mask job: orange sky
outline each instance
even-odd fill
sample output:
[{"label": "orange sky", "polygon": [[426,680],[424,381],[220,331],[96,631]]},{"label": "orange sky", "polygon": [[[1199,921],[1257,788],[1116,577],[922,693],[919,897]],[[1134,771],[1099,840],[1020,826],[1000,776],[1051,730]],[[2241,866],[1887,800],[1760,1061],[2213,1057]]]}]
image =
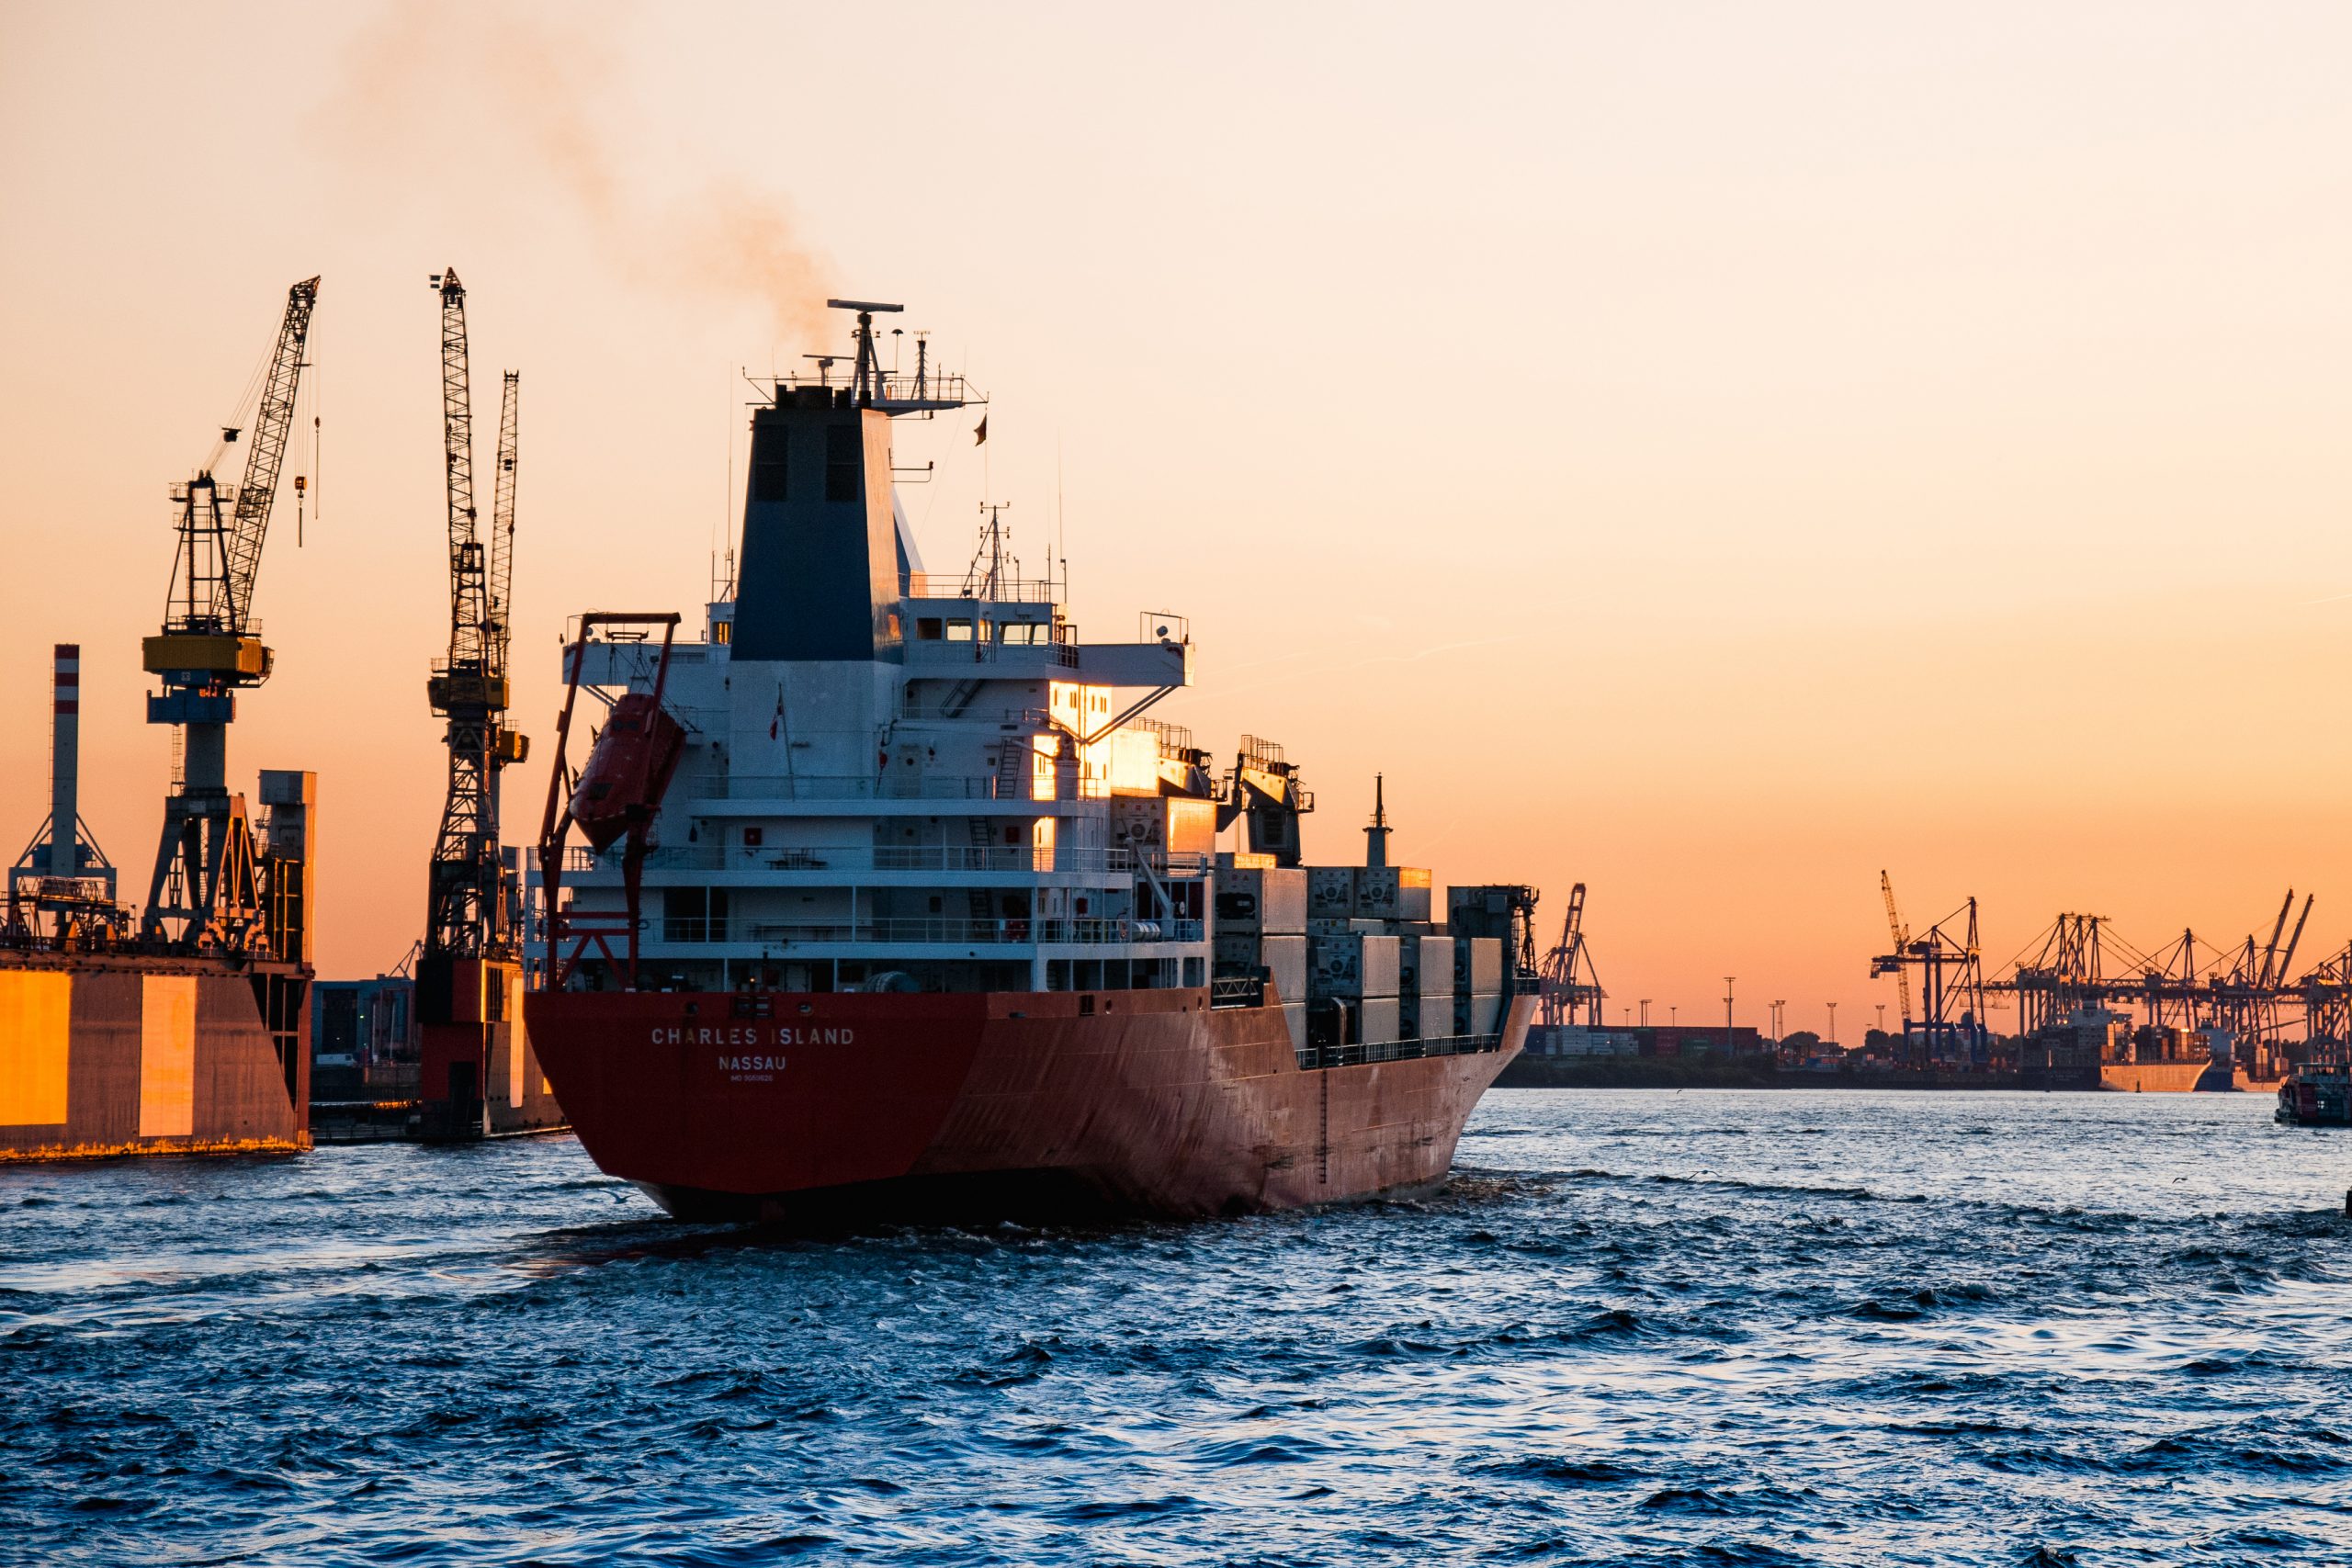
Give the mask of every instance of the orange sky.
[{"label": "orange sky", "polygon": [[[1744,1022],[1786,997],[1792,1028],[1870,1021],[1883,864],[1919,925],[1975,893],[2002,960],[2065,908],[2100,912],[2145,947],[2190,924],[2223,942],[2267,921],[2287,885],[2318,891],[2307,955],[2352,935],[2352,864],[2335,801],[2352,749],[2338,710],[2352,612],[2352,12],[2339,6],[1792,5],[1389,8],[614,7],[23,6],[0,8],[0,416],[11,460],[0,495],[0,825],[12,853],[44,809],[48,644],[85,644],[85,815],[142,895],[164,788],[167,733],[142,724],[136,641],[159,618],[171,556],[165,488],[205,457],[297,276],[322,274],[313,373],[325,420],[322,512],[299,551],[283,497],[257,595],[280,673],[243,703],[231,773],[303,765],[322,773],[324,969],[344,976],[390,964],[416,934],[443,766],[422,682],[446,629],[433,271],[466,276],[484,423],[502,367],[524,372],[516,641],[519,722],[547,737],[561,618],[584,607],[695,607],[724,530],[738,368],[792,365],[825,289],[893,299],[994,398],[986,482],[1037,564],[1061,484],[1080,627],[1125,637],[1147,606],[1191,615],[1202,685],[1162,709],[1223,750],[1244,730],[1283,740],[1319,794],[1309,853],[1353,859],[1375,769],[1386,770],[1401,857],[1453,880],[1530,879],[1546,890],[1546,932],[1577,879],[1611,997],[1712,1019],[1734,973]],[[985,478],[965,423],[901,433],[941,478],[906,496],[932,566],[961,566]],[[535,826],[542,771],[509,787],[509,831]]]}]

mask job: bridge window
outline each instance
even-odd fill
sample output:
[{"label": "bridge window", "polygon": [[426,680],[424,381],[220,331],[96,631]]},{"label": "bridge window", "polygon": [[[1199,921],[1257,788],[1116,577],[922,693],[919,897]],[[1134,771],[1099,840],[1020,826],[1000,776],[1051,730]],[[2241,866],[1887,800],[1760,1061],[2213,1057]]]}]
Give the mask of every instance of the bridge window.
[{"label": "bridge window", "polygon": [[763,430],[755,441],[752,466],[752,500],[761,502],[781,502],[786,499],[788,475],[787,454],[788,443],[785,432]]},{"label": "bridge window", "polygon": [[854,502],[859,499],[863,452],[862,448],[863,432],[859,425],[839,425],[827,430],[826,498],[829,502]]}]

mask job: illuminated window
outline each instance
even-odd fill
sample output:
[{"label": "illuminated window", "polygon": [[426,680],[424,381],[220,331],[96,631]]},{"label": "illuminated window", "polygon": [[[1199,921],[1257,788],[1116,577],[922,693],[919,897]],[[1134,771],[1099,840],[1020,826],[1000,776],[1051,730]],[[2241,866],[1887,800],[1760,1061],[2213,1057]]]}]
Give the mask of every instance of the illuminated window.
[{"label": "illuminated window", "polygon": [[974,623],[969,617],[949,618],[946,623],[946,640],[963,642],[973,641]]}]

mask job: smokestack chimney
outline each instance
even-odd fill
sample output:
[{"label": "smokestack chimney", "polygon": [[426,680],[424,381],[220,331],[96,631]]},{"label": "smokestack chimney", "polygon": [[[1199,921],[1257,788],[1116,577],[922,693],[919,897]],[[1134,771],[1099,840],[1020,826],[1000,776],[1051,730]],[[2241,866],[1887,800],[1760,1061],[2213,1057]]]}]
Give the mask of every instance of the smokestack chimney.
[{"label": "smokestack chimney", "polygon": [[60,878],[78,877],[81,870],[78,840],[78,711],[80,655],[78,645],[62,644],[54,646],[51,795],[48,875]]}]

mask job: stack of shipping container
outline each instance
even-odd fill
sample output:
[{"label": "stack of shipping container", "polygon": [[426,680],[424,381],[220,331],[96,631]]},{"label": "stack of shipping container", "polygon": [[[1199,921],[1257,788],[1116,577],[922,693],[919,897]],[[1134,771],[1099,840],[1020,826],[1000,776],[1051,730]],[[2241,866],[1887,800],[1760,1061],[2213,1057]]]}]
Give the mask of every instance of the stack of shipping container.
[{"label": "stack of shipping container", "polygon": [[1432,874],[1425,868],[1390,866],[1280,868],[1265,855],[1220,853],[1216,873],[1215,949],[1217,975],[1228,977],[1261,976],[1280,998],[1295,1047],[1306,1056],[1314,1046],[1346,1046],[1493,1033],[1502,1028],[1507,941],[1486,929],[1481,906],[1464,909],[1465,919],[1450,924],[1432,921]]}]

